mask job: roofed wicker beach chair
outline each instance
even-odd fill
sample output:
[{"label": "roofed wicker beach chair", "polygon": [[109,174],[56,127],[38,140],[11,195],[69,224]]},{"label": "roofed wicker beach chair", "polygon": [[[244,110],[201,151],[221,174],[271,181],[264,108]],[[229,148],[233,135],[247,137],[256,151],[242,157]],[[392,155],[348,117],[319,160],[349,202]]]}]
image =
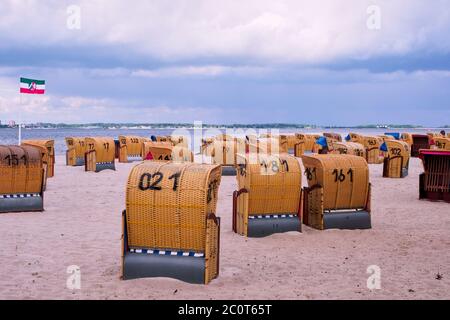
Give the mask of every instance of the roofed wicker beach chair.
[{"label": "roofed wicker beach chair", "polygon": [[130,279],[146,277],[170,277],[191,283],[206,284],[219,275],[219,268],[220,218],[215,215],[221,177],[220,166],[216,165],[149,161],[145,161],[132,169],[129,176],[126,193],[126,209],[123,213],[122,264],[122,279]]},{"label": "roofed wicker beach chair", "polygon": [[411,148],[413,143],[412,134],[410,133],[401,133],[400,138],[400,140],[405,142],[408,143],[408,144],[411,150]]},{"label": "roofed wicker beach chair", "polygon": [[331,147],[329,147],[330,151],[329,153],[334,154],[346,154],[358,156],[363,157],[365,158],[365,154],[366,154],[364,145],[354,142],[338,142],[336,141],[331,143]]},{"label": "roofed wicker beach chair", "polygon": [[411,157],[419,157],[419,150],[422,149],[430,149],[430,140],[428,135],[420,134],[412,134],[411,136],[412,140],[411,151]]},{"label": "roofed wicker beach chair", "polygon": [[419,156],[422,160],[424,168],[424,172],[419,175],[419,199],[442,200],[446,202],[450,202],[450,151],[442,150],[422,150],[419,151]]},{"label": "roofed wicker beach chair", "polygon": [[364,229],[371,228],[370,205],[370,195],[369,172],[368,165],[365,159],[361,157],[351,155],[347,155],[325,154],[327,155],[303,155],[302,159],[308,183],[308,187],[303,188],[303,223],[319,230],[336,228],[341,229]]},{"label": "roofed wicker beach chair", "polygon": [[109,137],[86,137],[85,140],[86,149],[85,156],[85,171],[89,171],[98,172],[108,169],[115,170],[115,146],[114,139]]},{"label": "roofed wicker beach chair", "polygon": [[147,141],[150,141],[150,139],[144,137],[134,136],[128,136],[120,135],[118,141],[119,139],[119,162],[124,163],[132,162],[137,161],[141,161],[143,160],[141,152],[142,152],[142,144]]},{"label": "roofed wicker beach chair", "polygon": [[288,153],[294,155],[295,153],[295,148],[298,142],[299,142],[295,134],[288,134],[290,135],[285,135],[287,141],[287,145]]},{"label": "roofed wicker beach chair", "polygon": [[43,202],[44,188],[44,172],[41,148],[29,145],[17,146],[8,146],[0,145],[0,213],[11,212],[40,211],[44,210]]},{"label": "roofed wicker beach chair", "polygon": [[147,141],[142,143],[142,151],[141,153],[144,160],[166,161],[185,162],[194,162],[194,157],[193,152],[181,146],[174,146],[169,142],[159,142]]},{"label": "roofed wicker beach chair", "polygon": [[67,148],[66,153],[66,165],[69,166],[84,166],[85,162],[85,138],[83,137],[66,137],[65,139]]},{"label": "roofed wicker beach chair", "polygon": [[450,138],[442,137],[435,137],[434,136],[433,141],[432,149],[445,150],[450,151]]},{"label": "roofed wicker beach chair", "polygon": [[226,140],[214,140],[212,149],[211,154],[213,164],[217,164],[221,165],[222,171],[222,176],[236,176],[236,169],[235,167],[237,163],[236,161],[238,153],[246,153],[246,143],[244,139],[236,138]]},{"label": "roofed wicker beach chair", "polygon": [[275,233],[294,231],[301,232],[301,216],[300,212],[301,186],[301,169],[298,159],[291,155],[281,154],[277,156],[260,154],[238,154],[239,161],[237,177],[238,190],[233,193],[233,231],[241,235],[252,237],[263,237]]},{"label": "roofed wicker beach chair", "polygon": [[324,133],[323,135],[328,138],[332,140],[330,141],[336,142],[334,141],[341,142],[342,142],[342,138],[341,134],[337,133],[331,133],[327,132],[329,133]]},{"label": "roofed wicker beach chair", "polygon": [[27,145],[36,146],[40,147],[43,151],[44,152],[43,157],[43,161],[46,165],[47,166],[46,173],[46,177],[49,178],[53,177],[54,175],[55,155],[54,140],[42,139],[44,140],[24,140],[22,141],[22,145]]},{"label": "roofed wicker beach chair", "polygon": [[405,178],[408,174],[409,163],[410,155],[410,151],[409,146],[406,142],[398,140],[390,140],[386,139],[380,147],[381,150],[385,152],[386,155],[384,160],[383,169],[383,177],[392,178]]},{"label": "roofed wicker beach chair", "polygon": [[383,141],[382,137],[372,136],[365,136],[355,133],[349,133],[345,140],[362,144],[365,148],[365,155],[366,159],[369,164],[378,164],[383,163],[384,159],[384,155],[383,151],[380,151],[380,146]]},{"label": "roofed wicker beach chair", "polygon": [[189,144],[188,137],[180,135],[173,135],[169,136],[169,138],[170,142],[171,141],[174,146],[178,146],[186,148],[190,149],[189,148]]}]

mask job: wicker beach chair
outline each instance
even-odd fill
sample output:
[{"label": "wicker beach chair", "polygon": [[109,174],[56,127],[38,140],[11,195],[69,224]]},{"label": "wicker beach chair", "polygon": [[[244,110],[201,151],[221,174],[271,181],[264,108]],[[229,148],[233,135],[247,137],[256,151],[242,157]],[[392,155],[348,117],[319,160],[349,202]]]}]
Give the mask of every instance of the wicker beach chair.
[{"label": "wicker beach chair", "polygon": [[127,185],[126,196],[126,209],[123,213],[122,264],[122,279],[129,279],[147,277],[170,277],[192,283],[202,283],[206,284],[219,275],[219,254],[220,218],[215,216],[218,193],[221,177],[220,166],[203,164],[147,161],[135,166],[130,173]]},{"label": "wicker beach chair", "polygon": [[141,153],[144,160],[164,161],[187,162],[194,162],[194,156],[192,152],[186,148],[181,146],[174,146],[169,142],[157,142],[147,141],[142,143],[142,151]]},{"label": "wicker beach chair", "polygon": [[294,231],[301,232],[301,216],[300,212],[301,186],[301,171],[299,160],[292,155],[282,154],[278,156],[259,154],[238,154],[239,161],[237,178],[238,190],[233,193],[233,231],[241,235],[252,237],[263,237],[275,233]]},{"label": "wicker beach chair", "polygon": [[368,165],[365,159],[361,157],[350,155],[344,155],[329,154],[325,155],[303,155],[302,159],[308,183],[308,187],[303,188],[303,223],[319,230],[336,228],[341,229],[364,229],[371,228],[370,207],[370,190]]},{"label": "wicker beach chair", "polygon": [[132,162],[137,161],[143,161],[142,154],[142,144],[147,141],[150,141],[150,139],[144,137],[134,136],[128,136],[120,135],[118,141],[119,139],[119,162],[124,163]]},{"label": "wicker beach chair", "polygon": [[43,211],[44,177],[44,171],[42,157],[42,152],[40,147],[26,145],[22,146],[0,146],[0,213],[11,212],[38,211]]},{"label": "wicker beach chair", "polygon": [[189,149],[189,142],[187,137],[186,136],[178,135],[171,135],[170,137],[169,135],[169,140],[174,146],[178,146],[183,147]]},{"label": "wicker beach chair", "polygon": [[85,150],[85,138],[79,137],[66,137],[65,139],[67,148],[66,153],[66,165],[69,166],[84,166],[85,162],[85,156],[84,158]]},{"label": "wicker beach chair", "polygon": [[235,167],[237,163],[237,153],[246,153],[246,143],[244,139],[236,138],[225,140],[214,140],[212,149],[211,154],[213,164],[217,164],[221,165],[222,171],[222,176],[236,176],[236,169]]},{"label": "wicker beach chair", "polygon": [[410,133],[401,133],[400,138],[400,140],[405,142],[409,145],[410,149],[411,150],[413,142],[412,134]]},{"label": "wicker beach chair", "polygon": [[424,172],[419,175],[419,199],[442,200],[446,202],[450,202],[450,151],[442,150],[419,150],[419,156],[422,160],[424,168]]},{"label": "wicker beach chair", "polygon": [[98,172],[108,169],[115,170],[115,143],[113,138],[105,137],[86,137],[85,140],[86,151],[85,152],[85,171],[89,171]]},{"label": "wicker beach chair", "polygon": [[366,158],[365,157],[366,151],[364,145],[354,142],[340,142],[336,141],[331,143],[331,145],[329,153],[334,154],[346,154],[358,156]]},{"label": "wicker beach chair", "polygon": [[385,157],[383,167],[383,177],[392,178],[405,178],[408,174],[409,163],[410,155],[410,151],[409,146],[406,142],[398,140],[385,140],[383,144],[380,146],[381,150],[385,151],[386,156]]},{"label": "wicker beach chair", "polygon": [[443,150],[445,150],[450,151],[450,138],[448,138],[440,136],[441,137],[434,137],[433,140],[434,145],[433,143],[432,149]]},{"label": "wicker beach chair", "polygon": [[43,152],[44,152],[43,157],[43,161],[46,165],[47,166],[46,173],[46,177],[49,178],[53,177],[54,175],[55,155],[54,140],[23,140],[21,144],[22,145],[27,145],[36,146],[40,147]]},{"label": "wicker beach chair", "polygon": [[331,133],[327,132],[322,135],[328,138],[332,140],[330,141],[337,142],[342,142],[342,138],[341,134],[337,133]]}]

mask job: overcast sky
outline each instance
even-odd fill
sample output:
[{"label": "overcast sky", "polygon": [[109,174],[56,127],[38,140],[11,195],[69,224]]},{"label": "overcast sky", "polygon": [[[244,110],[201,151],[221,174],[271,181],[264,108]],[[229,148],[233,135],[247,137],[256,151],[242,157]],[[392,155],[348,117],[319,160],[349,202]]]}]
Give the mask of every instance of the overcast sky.
[{"label": "overcast sky", "polygon": [[[320,1],[216,0],[124,1],[106,0],[66,1],[0,0],[0,121],[22,118],[26,122],[57,122],[76,123],[99,122],[191,122],[197,119],[207,123],[305,123],[327,125],[348,125],[381,123],[416,124],[431,126],[450,124],[450,0],[338,0]],[[19,97],[20,76],[46,80],[46,95]]]}]

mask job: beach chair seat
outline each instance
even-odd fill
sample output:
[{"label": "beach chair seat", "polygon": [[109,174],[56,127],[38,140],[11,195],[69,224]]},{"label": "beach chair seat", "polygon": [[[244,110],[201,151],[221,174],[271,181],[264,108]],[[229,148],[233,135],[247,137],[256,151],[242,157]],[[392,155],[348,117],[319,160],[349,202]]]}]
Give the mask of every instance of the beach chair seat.
[{"label": "beach chair seat", "polygon": [[246,149],[246,143],[244,139],[236,138],[228,138],[228,140],[214,140],[212,149],[211,154],[212,163],[217,164],[221,166],[221,171],[223,176],[234,176],[236,175],[237,153],[245,153]]},{"label": "beach chair seat", "polygon": [[220,166],[204,164],[164,162],[158,161],[146,161],[132,168],[129,176],[126,192],[126,209],[123,213],[122,262],[122,279],[130,279],[148,277],[169,277],[192,283],[202,283],[206,284],[219,275],[220,218],[215,215],[221,177]]},{"label": "beach chair seat", "polygon": [[43,200],[44,190],[44,172],[42,158],[42,150],[38,147],[26,145],[22,146],[0,146],[0,213],[11,212],[40,211],[44,210]]},{"label": "beach chair seat", "polygon": [[303,209],[302,213],[303,219],[303,223],[317,229],[364,229],[371,228],[370,205],[370,195],[369,172],[368,165],[365,159],[361,157],[352,155],[324,154],[326,155],[303,155],[302,159],[308,184],[303,190]]},{"label": "beach chair seat", "polygon": [[55,156],[55,149],[54,144],[55,144],[54,140],[50,140],[44,139],[42,140],[22,140],[21,146],[22,145],[27,145],[36,146],[40,147],[43,152],[43,161],[46,165],[46,178],[50,178],[54,176]]},{"label": "beach chair seat", "polygon": [[85,144],[86,148],[85,153],[85,171],[99,172],[108,169],[115,170],[115,143],[113,138],[107,137],[85,137]]},{"label": "beach chair seat", "polygon": [[442,200],[446,202],[450,202],[450,151],[444,150],[422,150],[419,151],[419,156],[423,162],[424,172],[419,175],[419,199]]},{"label": "beach chair seat", "polygon": [[411,148],[411,157],[419,157],[419,150],[422,149],[430,149],[430,140],[428,135],[420,134],[412,134],[411,137],[412,141]]},{"label": "beach chair seat", "polygon": [[85,152],[85,141],[84,137],[66,137],[65,140],[67,148],[66,153],[66,165],[69,166],[84,166],[85,162],[84,156]]},{"label": "beach chair seat", "polygon": [[249,237],[263,237],[271,234],[292,231],[301,232],[300,200],[301,196],[301,169],[298,159],[291,155],[286,154],[274,155],[254,154],[238,154],[239,161],[237,177],[238,190],[233,192],[233,231],[238,234]]},{"label": "beach chair seat", "polygon": [[380,149],[386,153],[383,165],[383,177],[392,178],[405,178],[408,174],[410,151],[409,146],[406,142],[398,140],[390,140],[386,139],[380,147]]},{"label": "beach chair seat", "polygon": [[142,152],[142,143],[146,142],[151,140],[145,137],[133,136],[126,136],[122,135],[118,137],[119,143],[119,162],[123,163],[127,163],[137,161],[143,161]]}]

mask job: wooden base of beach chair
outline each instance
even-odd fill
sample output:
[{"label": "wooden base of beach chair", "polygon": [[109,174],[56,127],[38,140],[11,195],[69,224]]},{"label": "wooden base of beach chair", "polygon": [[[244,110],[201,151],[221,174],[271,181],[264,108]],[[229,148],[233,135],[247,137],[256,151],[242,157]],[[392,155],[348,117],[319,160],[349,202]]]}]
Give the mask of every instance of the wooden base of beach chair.
[{"label": "wooden base of beach chair", "polygon": [[115,170],[115,163],[113,162],[107,162],[103,163],[98,163],[96,164],[96,168],[95,172],[99,172],[101,171],[110,169],[111,170]]},{"label": "wooden base of beach chair", "polygon": [[249,216],[248,223],[247,237],[263,237],[268,236],[275,233],[280,233],[292,231],[296,231],[301,232],[301,222],[298,216],[292,215],[269,215],[253,216]]},{"label": "wooden base of beach chair", "polygon": [[216,272],[211,279],[217,278],[219,273],[220,231],[220,218],[214,216],[207,219],[213,221],[216,226],[214,233],[210,238],[216,241],[213,246],[217,252],[202,252],[204,253],[195,252],[153,249],[133,249],[128,247],[128,235],[127,228],[126,211],[122,212],[122,229],[123,233],[122,244],[122,279],[127,280],[140,278],[157,277],[167,277],[177,279],[188,283],[197,284],[207,284],[210,280],[206,274],[211,271],[207,267],[216,269]]},{"label": "wooden base of beach chair", "polygon": [[199,284],[204,284],[205,264],[205,256],[199,257],[171,255],[161,254],[148,253],[147,251],[138,253],[134,252],[125,253],[123,269],[124,267],[123,278],[124,280],[148,277],[168,277],[173,278],[190,283]]},{"label": "wooden base of beach chair", "polygon": [[222,166],[222,176],[236,176],[236,168],[233,166]]},{"label": "wooden base of beach chair", "polygon": [[143,161],[143,159],[141,155],[129,155],[128,157],[127,155],[127,160],[128,162]]},{"label": "wooden base of beach chair", "polygon": [[371,221],[370,214],[366,211],[360,210],[358,211],[344,211],[336,212],[324,213],[323,218],[323,229],[346,229],[350,230],[355,229],[371,229]]},{"label": "wooden base of beach chair", "polygon": [[40,211],[44,211],[43,202],[43,198],[41,194],[15,194],[11,195],[0,195],[0,213],[13,212],[21,212]]}]

